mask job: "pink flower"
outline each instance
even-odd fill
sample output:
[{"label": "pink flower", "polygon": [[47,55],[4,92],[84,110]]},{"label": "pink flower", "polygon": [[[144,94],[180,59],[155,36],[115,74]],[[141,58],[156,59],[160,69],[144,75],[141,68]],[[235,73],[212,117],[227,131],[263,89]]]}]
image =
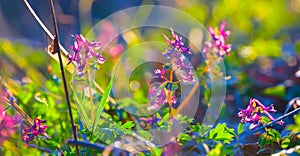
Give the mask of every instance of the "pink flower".
[{"label": "pink flower", "polygon": [[170,29],[172,36],[171,40],[170,38],[169,38],[164,34],[162,34],[163,36],[166,40],[167,44],[171,46],[171,48],[170,49],[166,49],[165,53],[163,55],[167,58],[168,58],[173,54],[176,52],[182,53],[183,52],[187,54],[191,54],[190,49],[189,47],[184,47],[184,43],[182,41],[182,37],[180,37],[174,33],[174,31],[171,27]]},{"label": "pink flower", "polygon": [[161,69],[155,69],[154,72],[155,76],[154,74],[153,78],[161,78],[162,79],[163,78],[166,71],[164,70],[166,69],[159,70]]},{"label": "pink flower", "polygon": [[24,133],[23,133],[22,137],[27,146],[30,141],[34,140],[35,136],[37,136],[41,135],[46,134],[45,129],[49,128],[48,127],[48,126],[41,125],[46,122],[46,120],[42,120],[37,118],[34,118],[34,124],[27,129],[26,127],[22,128],[24,129]]},{"label": "pink flower", "polygon": [[87,62],[88,64],[88,59],[92,58],[96,58],[97,62],[101,64],[103,64],[106,60],[102,55],[102,53],[98,53],[94,50],[98,50],[101,48],[101,44],[98,42],[91,42],[89,41],[80,34],[76,34],[75,37],[74,45],[71,46],[71,48],[74,52],[74,54],[72,55],[68,54],[68,60],[69,60],[68,64],[72,63],[70,62],[75,62],[78,72],[78,76],[83,76],[85,73],[85,69]]},{"label": "pink flower", "polygon": [[17,126],[16,128],[17,123],[19,123],[21,119],[20,118],[18,115],[12,116],[12,117],[7,114],[6,113],[4,109],[0,106],[0,145],[12,135],[17,131]]},{"label": "pink flower", "polygon": [[[273,116],[271,116],[269,112],[276,112],[272,103],[269,107],[264,105],[258,100],[254,98],[251,98],[249,102],[249,104],[246,109],[240,109],[240,111],[237,116],[241,118],[241,123],[251,123],[250,128],[251,129],[253,129],[257,127],[261,118],[261,114],[265,114],[271,121],[275,120]],[[283,124],[283,121],[279,121],[278,124]]]},{"label": "pink flower", "polygon": [[205,46],[204,51],[205,52],[210,51],[208,50],[216,51],[216,52],[219,57],[223,57],[225,55],[229,55],[231,50],[231,44],[226,44],[227,39],[230,34],[230,32],[229,30],[225,30],[226,24],[226,23],[224,20],[221,25],[219,31],[217,27],[215,29],[211,29],[213,28],[209,26],[208,29],[209,32],[212,37],[213,40],[211,41],[207,41]]},{"label": "pink flower", "polygon": [[99,41],[103,44],[101,45],[106,45],[106,47],[103,47],[110,53],[108,54],[115,58],[119,55],[124,51],[124,47],[123,45],[118,43],[118,34],[117,30],[113,24],[110,21],[106,20],[102,20],[102,21],[99,27],[99,32],[102,32],[98,35],[97,40]]}]

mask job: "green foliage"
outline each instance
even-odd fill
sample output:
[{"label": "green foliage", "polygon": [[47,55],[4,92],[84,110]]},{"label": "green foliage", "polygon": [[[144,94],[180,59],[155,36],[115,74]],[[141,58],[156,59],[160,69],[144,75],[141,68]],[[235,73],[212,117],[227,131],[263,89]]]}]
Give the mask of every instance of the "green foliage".
[{"label": "green foliage", "polygon": [[161,156],[163,152],[162,148],[156,148],[158,147],[154,148],[151,150],[151,155],[156,156]]},{"label": "green foliage", "polygon": [[104,106],[107,102],[109,96],[113,85],[114,79],[114,75],[111,79],[111,80],[108,85],[107,89],[106,89],[104,94],[101,99],[100,104],[97,108],[96,111],[95,115],[96,119],[95,119],[92,131],[94,131],[96,126],[95,124],[97,124],[98,120],[100,117],[103,110]]},{"label": "green foliage", "polygon": [[270,129],[267,129],[266,133],[263,134],[258,138],[258,142],[260,147],[264,147],[266,145],[272,144],[276,142],[279,143],[280,139],[281,139],[281,135],[280,134],[277,130],[269,128]]},{"label": "green foliage", "polygon": [[287,148],[288,147],[290,143],[290,139],[288,138],[286,138],[282,140],[281,145],[282,148]]},{"label": "green foliage", "polygon": [[283,98],[284,98],[285,94],[285,87],[282,85],[278,85],[278,86],[267,88],[263,90],[263,93],[267,95],[271,95],[276,96]]},{"label": "green foliage", "polygon": [[287,129],[295,133],[300,132],[300,114],[298,114],[294,116],[295,122],[295,124],[289,125],[288,124]]},{"label": "green foliage", "polygon": [[184,145],[187,141],[191,139],[191,136],[187,134],[183,133],[180,133],[177,138],[177,141],[179,145]]},{"label": "green foliage", "polygon": [[262,124],[266,124],[272,121],[267,117],[265,116],[261,116],[260,121]]},{"label": "green foliage", "polygon": [[217,144],[215,148],[209,151],[208,156],[217,156],[226,155],[226,154],[224,150],[224,145],[220,143],[218,144]]},{"label": "green foliage", "polygon": [[221,141],[225,143],[230,143],[233,139],[235,135],[234,130],[235,129],[229,128],[227,127],[225,123],[221,124],[219,124],[214,128],[211,130],[210,131],[208,135],[208,139],[214,140],[217,141]]},{"label": "green foliage", "polygon": [[45,140],[44,142],[51,150],[55,150],[58,146],[58,143],[56,141],[52,140]]},{"label": "green foliage", "polygon": [[239,122],[237,133],[237,135],[241,135],[239,134],[243,133],[244,129],[244,124],[240,123]]}]

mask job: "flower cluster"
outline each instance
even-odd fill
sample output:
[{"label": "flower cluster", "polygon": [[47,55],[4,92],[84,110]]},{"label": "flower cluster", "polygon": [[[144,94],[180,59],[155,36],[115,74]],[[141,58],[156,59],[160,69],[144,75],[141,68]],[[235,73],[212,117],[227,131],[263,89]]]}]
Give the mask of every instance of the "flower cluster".
[{"label": "flower cluster", "polygon": [[210,34],[212,37],[212,41],[207,41],[204,50],[204,52],[210,51],[210,50],[214,52],[219,56],[217,57],[223,57],[226,53],[226,55],[230,55],[229,54],[231,50],[231,44],[226,44],[227,38],[230,34],[230,32],[229,30],[225,30],[226,24],[225,20],[224,22],[223,20],[219,30],[216,26],[216,28],[212,29],[212,27],[208,27],[208,30]]},{"label": "flower cluster", "polygon": [[[251,129],[253,129],[257,127],[261,118],[261,117],[264,113],[268,119],[269,118],[271,121],[276,120],[270,114],[270,112],[276,112],[272,103],[270,106],[266,106],[264,105],[258,100],[254,98],[251,98],[249,102],[249,104],[246,109],[240,109],[240,111],[237,116],[241,118],[241,123],[251,123],[250,128]],[[279,121],[278,124],[283,124],[283,121]]]},{"label": "flower cluster", "polygon": [[[187,55],[191,54],[190,48],[189,47],[185,47],[181,37],[180,37],[174,33],[174,31],[171,27],[170,30],[172,35],[172,39],[168,38],[164,33],[163,35],[166,40],[168,46],[169,44],[170,48],[167,48],[163,55],[165,58],[170,59],[171,64],[169,65],[165,65],[161,72],[162,76],[164,74],[166,70],[174,69],[175,73],[184,81],[191,81],[194,79],[193,76],[192,69],[193,69],[192,65],[188,62],[187,64],[185,59],[186,59],[182,53],[189,54]],[[156,73],[155,70],[154,73]],[[172,62],[173,60],[173,64]]]},{"label": "flower cluster", "polygon": [[30,141],[34,140],[34,137],[40,135],[46,134],[45,129],[49,128],[48,127],[48,126],[41,125],[46,122],[46,120],[42,120],[37,118],[34,118],[34,122],[32,126],[30,126],[27,130],[25,126],[24,128],[23,126],[24,132],[22,137],[26,144],[26,147]]},{"label": "flower cluster", "polygon": [[[150,101],[151,107],[149,107],[149,110],[156,110],[156,109],[161,107],[163,104],[167,104],[168,102],[166,93],[169,91],[165,88],[161,88],[162,83],[158,83],[159,86],[154,86],[156,85],[151,86],[148,91],[148,98]],[[175,104],[176,102],[176,97],[174,94],[172,97],[172,104]]]},{"label": "flower cluster", "polygon": [[172,47],[169,48],[171,49],[166,49],[165,53],[163,54],[166,58],[170,58],[172,54],[175,54],[177,52],[183,52],[187,54],[191,54],[190,49],[189,47],[184,47],[184,43],[182,41],[182,37],[180,37],[173,32],[175,31],[171,28],[170,28],[172,36],[171,40],[170,38],[168,38],[164,33],[163,35],[166,40],[167,44]]},{"label": "flower cluster", "polygon": [[[151,109],[154,109],[161,106],[161,105],[169,103],[170,106],[176,103],[176,97],[174,94],[176,89],[177,84],[181,81],[194,81],[194,76],[192,71],[193,67],[190,62],[187,61],[183,53],[187,54],[191,54],[190,47],[185,47],[181,37],[175,34],[174,30],[171,27],[170,29],[172,37],[170,38],[163,34],[163,36],[166,40],[167,45],[169,46],[163,54],[165,58],[170,60],[170,63],[164,64],[162,69],[155,69],[153,78],[159,79],[163,82],[158,86],[154,86],[150,87],[148,93],[148,97],[152,105]],[[175,74],[180,81],[174,82],[173,74]],[[170,74],[168,79],[166,74]]]},{"label": "flower cluster", "polygon": [[78,76],[82,77],[85,73],[85,69],[89,59],[93,57],[96,58],[98,63],[102,64],[105,62],[105,58],[102,55],[102,53],[98,53],[94,50],[98,50],[101,48],[101,44],[98,42],[91,42],[89,41],[80,34],[76,34],[74,44],[71,48],[74,52],[74,54],[72,55],[68,54],[68,60],[69,60],[68,64],[72,63],[70,62],[75,62],[78,72]]},{"label": "flower cluster", "polygon": [[0,145],[13,134],[17,131],[17,129],[16,124],[19,123],[20,119],[20,116],[16,115],[12,116],[7,115],[4,109],[0,106],[0,138]]}]

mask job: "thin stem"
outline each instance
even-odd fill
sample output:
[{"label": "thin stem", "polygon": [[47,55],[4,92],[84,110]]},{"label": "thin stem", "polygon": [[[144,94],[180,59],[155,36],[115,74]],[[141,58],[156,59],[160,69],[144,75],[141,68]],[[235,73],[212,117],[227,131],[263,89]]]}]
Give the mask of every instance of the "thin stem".
[{"label": "thin stem", "polygon": [[23,119],[25,119],[26,124],[30,126],[31,125],[33,125],[33,121],[20,107],[16,104],[16,100],[15,99],[11,100],[6,99],[8,103],[9,102],[13,107],[14,108],[15,108],[20,115],[21,115]]},{"label": "thin stem", "polygon": [[[24,0],[24,2],[30,12],[35,19],[41,27],[43,30],[48,36],[49,37],[50,37],[53,41],[55,37],[54,36],[45,25],[35,12],[31,6],[28,2],[27,0]],[[60,44],[59,43],[59,48],[64,55],[66,56],[68,53],[66,49]],[[101,92],[103,94],[105,90],[98,85],[98,84],[94,82],[94,86],[95,85],[97,90]],[[110,96],[109,95],[109,100],[112,104],[116,105],[116,103],[117,103],[115,99]],[[49,55],[57,61],[55,57],[49,52],[48,53]],[[73,72],[69,70],[67,70],[70,72]],[[73,64],[75,63],[73,62],[72,62]]]},{"label": "thin stem", "polygon": [[[169,91],[168,100],[170,112],[169,115],[169,119],[173,116],[172,111],[172,86]],[[174,54],[172,54],[170,62],[171,63],[170,74],[170,83],[173,83],[173,69],[172,69],[174,66],[173,59],[174,61]]]},{"label": "thin stem", "polygon": [[261,127],[256,129],[255,132],[265,128],[266,127],[268,127],[272,125],[285,118],[289,116],[294,114],[295,113],[300,110],[300,106],[299,108],[295,109],[292,111],[276,119],[269,123],[264,125]]},{"label": "thin stem", "polygon": [[99,151],[103,151],[105,148],[105,146],[97,143],[92,143],[85,141],[79,141],[71,140],[67,140],[67,144],[74,145],[78,145],[84,147],[92,148],[97,150]]},{"label": "thin stem", "polygon": [[[51,0],[49,0],[50,5],[51,9],[53,24],[55,33],[54,44],[54,52],[59,54],[58,55],[59,61],[61,73],[63,81],[64,89],[67,102],[69,113],[71,123],[73,132],[73,137],[75,141],[77,141],[76,128],[74,122],[72,113],[71,104],[68,91],[66,79],[65,75],[64,70],[61,53],[60,51],[59,44],[59,40],[57,24],[54,8],[53,1]],[[76,152],[78,156],[80,155],[78,146],[76,144]]]}]

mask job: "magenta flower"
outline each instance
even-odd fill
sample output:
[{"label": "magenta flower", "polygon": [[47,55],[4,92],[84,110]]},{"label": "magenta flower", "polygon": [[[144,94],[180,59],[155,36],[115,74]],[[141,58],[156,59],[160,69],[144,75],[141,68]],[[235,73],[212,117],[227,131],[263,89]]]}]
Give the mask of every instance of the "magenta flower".
[{"label": "magenta flower", "polygon": [[33,140],[34,140],[35,136],[37,136],[41,135],[46,134],[45,130],[49,127],[47,126],[41,125],[46,122],[46,120],[42,120],[37,118],[34,118],[34,122],[32,126],[30,126],[27,130],[26,127],[23,128],[24,130],[23,136],[22,137],[24,141],[26,144],[27,147],[28,145],[28,143]]},{"label": "magenta flower", "polygon": [[166,66],[162,70],[158,69],[154,70],[154,78],[163,78],[164,73],[165,75],[166,70],[170,70],[171,67],[175,72],[178,77],[184,81],[192,81],[194,80],[193,71],[192,73],[193,66],[188,62],[184,60],[186,59],[182,53],[183,52],[187,54],[191,54],[190,49],[189,47],[184,47],[184,43],[182,42],[182,38],[175,34],[174,30],[171,27],[170,30],[172,35],[172,39],[169,39],[164,33],[163,35],[166,40],[167,44],[171,46],[170,49],[166,49],[166,51],[162,55],[168,59],[173,59],[173,67],[169,65],[168,68],[165,68]]},{"label": "magenta flower", "polygon": [[102,43],[102,45],[106,45],[105,49],[107,49],[107,50],[112,57],[115,58],[124,51],[124,47],[123,45],[118,43],[118,38],[115,37],[118,36],[117,28],[116,30],[115,26],[110,21],[106,20],[102,20],[102,21],[99,27],[99,32],[102,32],[98,35],[97,40],[98,41]]},{"label": "magenta flower", "polygon": [[[271,116],[269,112],[276,112],[272,103],[270,106],[266,106],[264,105],[258,100],[254,98],[251,98],[249,102],[249,104],[246,109],[240,109],[240,111],[237,116],[241,118],[241,123],[251,123],[250,128],[251,129],[253,129],[257,127],[261,118],[261,114],[265,114],[271,121],[275,120],[274,117]],[[278,124],[283,124],[283,121],[279,121]]]},{"label": "magenta flower", "polygon": [[70,62],[75,62],[77,67],[78,72],[78,76],[83,76],[85,73],[85,69],[88,62],[88,59],[93,58],[95,58],[96,59],[98,63],[102,64],[105,62],[105,58],[102,55],[102,53],[98,53],[94,50],[98,50],[101,48],[101,44],[98,42],[91,42],[89,41],[80,34],[76,34],[74,44],[71,48],[74,52],[73,55],[68,54],[68,60],[69,60],[68,64],[72,63]]},{"label": "magenta flower", "polygon": [[17,123],[19,123],[21,119],[20,120],[20,116],[16,115],[12,116],[12,117],[7,114],[6,113],[4,109],[0,106],[0,147],[5,140],[6,140],[17,131]]},{"label": "magenta flower", "polygon": [[[159,86],[151,86],[148,91],[148,98],[150,101],[151,106],[152,104],[151,108],[153,109],[160,108],[163,104],[167,104],[168,103],[167,96],[168,90],[165,88],[164,88],[160,86],[164,84],[159,83]],[[172,104],[176,104],[176,97],[174,94],[172,97]]]},{"label": "magenta flower", "polygon": [[230,34],[230,32],[229,30],[225,30],[226,24],[226,23],[227,22],[223,21],[220,27],[220,29],[219,31],[217,27],[214,29],[211,28],[213,27],[208,27],[208,30],[210,34],[211,35],[213,40],[211,41],[207,41],[205,46],[204,51],[205,52],[210,51],[208,50],[216,51],[216,52],[219,57],[223,57],[225,55],[229,55],[231,50],[231,44],[226,44],[227,39]]},{"label": "magenta flower", "polygon": [[162,79],[163,78],[166,71],[164,70],[166,69],[159,70],[161,69],[155,69],[154,72],[155,76],[154,74],[153,78],[161,78]]},{"label": "magenta flower", "polygon": [[182,41],[182,37],[180,37],[174,33],[174,31],[171,27],[170,29],[172,36],[172,38],[170,39],[164,34],[162,34],[166,40],[167,44],[171,46],[171,48],[170,49],[166,49],[165,53],[163,54],[166,58],[170,58],[170,56],[176,52],[180,52],[181,53],[183,52],[187,54],[191,54],[190,49],[189,47],[184,47],[184,43]]}]

